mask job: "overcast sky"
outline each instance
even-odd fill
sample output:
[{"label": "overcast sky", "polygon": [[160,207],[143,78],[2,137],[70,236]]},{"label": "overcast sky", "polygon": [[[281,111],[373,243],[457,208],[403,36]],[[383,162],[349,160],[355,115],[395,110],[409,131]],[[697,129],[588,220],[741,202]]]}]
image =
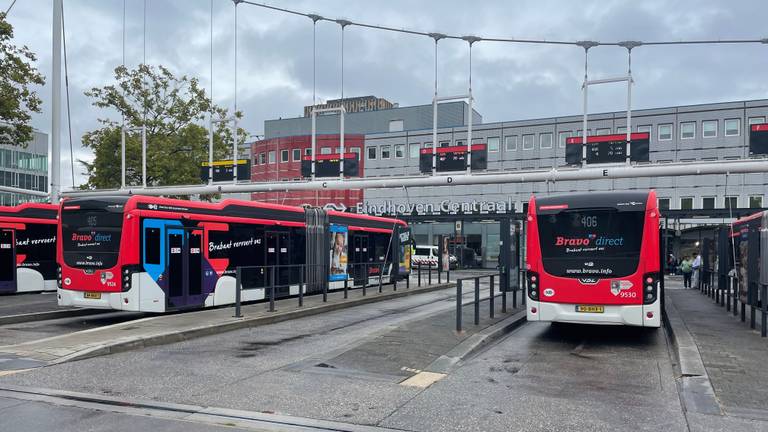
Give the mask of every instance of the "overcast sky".
[{"label": "overcast sky", "polygon": [[[721,1],[609,0],[457,1],[366,0],[286,1],[271,0],[272,4],[329,17],[429,31],[495,37],[611,41],[752,38],[768,37],[765,21],[768,16],[767,0]],[[264,119],[302,116],[303,106],[312,103],[312,27],[310,19],[242,4],[239,8],[238,107],[244,114],[243,127],[253,134],[262,134]],[[477,108],[486,122],[576,114],[580,114],[583,49],[565,46],[521,45],[481,42],[473,48],[473,88]],[[760,45],[641,47],[633,52],[634,109],[768,97],[768,46]],[[345,96],[373,94],[404,106],[431,103],[434,73],[434,43],[430,38],[351,27],[345,30]],[[112,70],[122,62],[123,0],[64,0],[75,159],[92,157],[78,145],[83,133],[98,127],[97,119],[116,115],[93,107],[83,90],[113,82]],[[178,73],[197,77],[210,90],[210,0],[147,0],[146,57],[149,64],[163,64]],[[18,0],[7,18],[15,28],[15,43],[28,45],[39,56],[37,67],[51,80],[51,0]],[[213,93],[216,104],[233,107],[233,3],[229,0],[214,0]],[[319,100],[340,97],[340,29],[336,23],[320,22],[317,26],[317,93]],[[441,41],[439,68],[441,94],[466,93],[468,65],[466,41]],[[143,60],[143,0],[127,0],[125,62],[130,68]],[[590,51],[590,76],[595,78],[626,73],[626,49],[601,46]],[[590,113],[625,109],[625,87],[615,84],[590,91]],[[50,132],[50,85],[38,89],[44,102],[43,113],[32,117],[35,128]],[[66,116],[62,133],[62,184],[71,185]],[[76,184],[84,180],[76,165]],[[13,0],[0,0],[3,11]]]}]

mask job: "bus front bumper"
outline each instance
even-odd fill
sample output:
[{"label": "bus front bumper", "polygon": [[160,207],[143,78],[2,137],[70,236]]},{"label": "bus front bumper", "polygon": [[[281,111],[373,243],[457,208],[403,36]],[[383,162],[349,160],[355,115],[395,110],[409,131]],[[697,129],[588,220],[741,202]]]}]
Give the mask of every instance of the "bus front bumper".
[{"label": "bus front bumper", "polygon": [[661,327],[661,309],[660,300],[648,305],[604,305],[604,313],[592,313],[576,312],[576,305],[572,304],[555,303],[527,300],[527,321],[555,322],[612,325],[622,325],[652,327]]}]

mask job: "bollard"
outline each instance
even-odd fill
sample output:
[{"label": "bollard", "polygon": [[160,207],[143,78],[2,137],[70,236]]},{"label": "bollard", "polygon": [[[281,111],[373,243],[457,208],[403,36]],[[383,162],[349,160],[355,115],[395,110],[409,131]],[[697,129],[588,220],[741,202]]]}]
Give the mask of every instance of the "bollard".
[{"label": "bollard", "polygon": [[437,270],[437,283],[440,284],[441,282],[441,278],[442,272],[440,267],[438,267]]},{"label": "bollard", "polygon": [[344,289],[343,298],[346,299],[348,298],[348,278],[345,277],[344,282]]},{"label": "bollard", "polygon": [[738,307],[738,284],[734,284],[734,278],[730,278],[733,289],[733,316],[737,316],[738,312],[737,313]]},{"label": "bollard", "polygon": [[299,307],[303,306],[304,284],[305,278],[306,266],[302,265],[300,268],[299,290]]},{"label": "bollard", "polygon": [[726,304],[726,308],[727,312],[731,312],[731,287],[730,278],[727,279],[728,282],[726,283],[727,287],[727,294],[725,294],[726,298],[725,297]]},{"label": "bollard", "polygon": [[506,313],[507,311],[507,291],[502,291],[502,313]]},{"label": "bollard", "polygon": [[238,266],[236,269],[236,281],[235,304],[235,313],[234,317],[238,318],[242,318],[241,309],[241,267]]},{"label": "bollard", "polygon": [[479,313],[480,306],[480,280],[478,276],[473,280],[475,281],[474,304],[474,324],[479,326],[479,322],[480,312]]},{"label": "bollard", "polygon": [[429,264],[428,269],[428,286],[431,286],[432,284],[432,269],[431,264]]},{"label": "bollard", "polygon": [[[756,326],[756,309],[757,303],[755,300],[754,304],[750,304],[750,328],[755,330]],[[756,291],[754,296],[755,298],[757,294]],[[748,296],[748,300],[751,297],[753,296]]]},{"label": "bollard", "polygon": [[457,280],[456,291],[456,329],[457,333],[462,331],[462,299],[463,295],[462,290],[462,280]]},{"label": "bollard", "polygon": [[490,313],[490,318],[492,319],[494,318],[495,300],[495,292],[494,287],[495,283],[495,277],[494,275],[490,275],[490,295],[489,299]]},{"label": "bollard", "polygon": [[421,287],[421,263],[419,263],[417,269],[417,287]]},{"label": "bollard", "polygon": [[409,290],[410,288],[410,280],[411,274],[410,269],[406,278],[406,289]]},{"label": "bollard", "polygon": [[275,275],[276,271],[275,267],[272,267],[272,270],[270,274],[270,278],[271,284],[270,288],[269,311],[274,313],[275,309],[274,301],[275,297]]},{"label": "bollard", "polygon": [[447,271],[446,274],[446,281],[444,282],[449,283],[450,281],[450,266],[449,266]]},{"label": "bollard", "polygon": [[766,337],[768,333],[768,327],[767,329],[768,321],[768,285],[761,285],[761,306],[762,311],[761,324],[761,337]]},{"label": "bollard", "polygon": [[378,292],[381,293],[382,293],[382,287],[383,269],[383,264],[380,264],[379,267],[379,277]]},{"label": "bollard", "polygon": [[368,283],[369,271],[370,268],[368,263],[366,263],[364,268],[365,274],[365,275],[362,287],[362,295],[366,297],[366,291]]},{"label": "bollard", "polygon": [[328,292],[329,282],[326,277],[326,280],[322,281],[323,285],[323,300],[322,300],[324,303],[327,302],[327,298]]}]

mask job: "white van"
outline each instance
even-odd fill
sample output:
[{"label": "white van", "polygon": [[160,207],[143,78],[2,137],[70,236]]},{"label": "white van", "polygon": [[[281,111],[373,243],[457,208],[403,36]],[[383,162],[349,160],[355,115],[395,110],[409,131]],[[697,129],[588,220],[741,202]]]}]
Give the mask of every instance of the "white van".
[{"label": "white van", "polygon": [[[439,254],[438,246],[416,245],[415,247],[415,251],[411,258],[412,266],[415,269],[420,263],[422,267],[427,267],[437,268],[439,260],[438,259],[438,252]],[[453,255],[449,255],[450,268],[453,269],[457,267],[457,258]]]}]

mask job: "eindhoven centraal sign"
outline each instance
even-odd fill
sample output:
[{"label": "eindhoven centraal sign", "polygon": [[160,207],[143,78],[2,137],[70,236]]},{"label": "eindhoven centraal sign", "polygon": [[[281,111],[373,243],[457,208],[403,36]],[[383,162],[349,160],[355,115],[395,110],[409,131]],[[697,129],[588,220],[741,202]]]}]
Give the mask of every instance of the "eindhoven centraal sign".
[{"label": "eindhoven centraal sign", "polygon": [[424,215],[444,213],[503,213],[514,210],[514,204],[510,198],[507,202],[501,201],[482,201],[474,200],[466,202],[456,202],[448,199],[444,199],[438,203],[408,202],[395,202],[390,200],[372,203],[370,202],[362,202],[358,203],[355,209],[357,213],[374,215],[381,214],[411,214]]}]

